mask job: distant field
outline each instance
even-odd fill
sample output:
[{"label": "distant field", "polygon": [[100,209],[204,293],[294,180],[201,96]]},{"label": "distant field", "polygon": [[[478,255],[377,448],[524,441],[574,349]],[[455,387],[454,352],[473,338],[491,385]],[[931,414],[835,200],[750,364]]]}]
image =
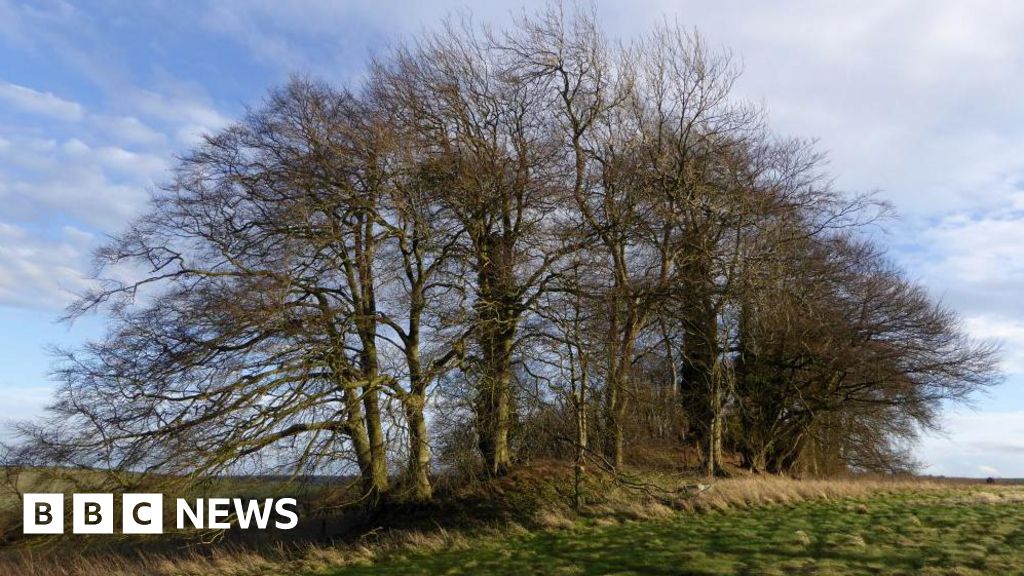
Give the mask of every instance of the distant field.
[{"label": "distant field", "polygon": [[381,559],[371,565],[326,572],[333,574],[495,574],[522,575],[540,573],[565,574],[909,574],[1024,574],[1024,489],[1003,487],[999,490],[919,492],[864,498],[806,502],[700,514],[674,514],[662,520],[630,521],[604,526],[585,521],[563,530],[521,534],[508,538],[464,543],[458,550],[407,554]]}]

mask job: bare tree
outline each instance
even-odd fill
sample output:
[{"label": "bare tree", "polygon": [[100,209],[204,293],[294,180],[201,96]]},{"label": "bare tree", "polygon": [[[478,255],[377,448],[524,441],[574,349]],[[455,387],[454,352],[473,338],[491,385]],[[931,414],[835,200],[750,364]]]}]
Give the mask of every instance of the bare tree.
[{"label": "bare tree", "polygon": [[633,43],[612,42],[591,13],[552,6],[497,33],[461,20],[381,58],[351,91],[300,78],[275,91],[236,124],[207,138],[181,159],[170,184],[156,193],[151,209],[97,253],[102,287],[72,306],[70,318],[99,310],[111,318],[106,336],[63,355],[57,372],[63,384],[49,421],[21,429],[40,459],[51,464],[106,468],[123,484],[150,470],[181,482],[224,471],[280,469],[291,474],[358,472],[361,496],[374,503],[388,496],[430,500],[433,473],[449,461],[431,453],[438,432],[474,447],[487,475],[500,475],[515,464],[515,450],[573,461],[578,506],[589,461],[620,472],[631,462],[630,444],[673,443],[676,451],[696,454],[705,473],[722,474],[731,455],[756,471],[899,470],[912,465],[906,447],[945,401],[958,401],[998,380],[994,348],[966,337],[954,316],[885,260],[861,230],[885,210],[866,196],[849,197],[832,190],[813,143],[783,139],[769,130],[765,113],[730,94],[738,72],[725,51],[712,50],[700,35],[665,23]]},{"label": "bare tree", "polygon": [[462,225],[466,238],[458,251],[472,276],[474,353],[472,367],[477,376],[475,406],[477,436],[486,467],[493,475],[506,471],[512,459],[509,441],[513,411],[513,363],[518,329],[523,317],[556,274],[555,267],[562,256],[569,252],[560,232],[561,187],[554,183],[555,153],[542,100],[536,96],[530,79],[516,74],[512,63],[493,47],[493,40],[467,22],[449,23],[443,33],[429,36],[413,49],[400,51],[390,67],[379,72],[389,74],[394,96],[407,99],[406,107],[414,112],[414,124],[431,155],[435,193]]}]

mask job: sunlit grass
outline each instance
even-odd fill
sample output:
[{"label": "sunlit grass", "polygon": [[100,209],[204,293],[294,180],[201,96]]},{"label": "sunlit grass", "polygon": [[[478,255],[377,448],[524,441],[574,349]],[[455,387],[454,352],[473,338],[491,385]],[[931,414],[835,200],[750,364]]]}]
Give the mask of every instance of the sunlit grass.
[{"label": "sunlit grass", "polygon": [[[337,542],[297,541],[294,546],[237,546],[223,543],[193,552],[169,549],[104,554],[50,556],[48,552],[68,551],[60,541],[50,550],[0,550],[0,576],[98,576],[223,576],[385,574],[724,574],[1024,574],[1024,486],[995,486],[905,478],[802,480],[751,476],[720,481],[699,494],[683,489],[695,479],[645,475],[651,492],[621,489],[594,478],[587,507],[578,515],[572,511],[556,470],[540,466],[470,489],[470,500],[452,500],[446,514],[464,513],[472,522],[437,516],[429,526],[407,517],[390,529],[377,528],[358,538]],[[249,492],[246,482],[231,479],[216,487]],[[249,487],[254,494],[268,488],[257,484]]]},{"label": "sunlit grass", "polygon": [[382,557],[372,564],[322,572],[330,574],[715,574],[1024,574],[1024,506],[1016,490],[981,493],[943,491],[887,494],[865,498],[807,502],[698,514],[681,513],[662,520],[608,522],[578,521],[572,528],[481,540],[451,551],[409,552]]}]

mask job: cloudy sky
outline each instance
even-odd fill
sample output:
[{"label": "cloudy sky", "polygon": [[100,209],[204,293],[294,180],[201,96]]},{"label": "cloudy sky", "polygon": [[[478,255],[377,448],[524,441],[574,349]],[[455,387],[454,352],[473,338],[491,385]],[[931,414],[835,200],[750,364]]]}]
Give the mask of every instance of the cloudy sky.
[{"label": "cloudy sky", "polygon": [[[896,207],[899,217],[882,237],[895,261],[961,314],[970,333],[1003,342],[1006,383],[975,400],[974,408],[947,411],[945,434],[927,438],[918,452],[934,474],[1024,476],[1024,97],[1024,5],[1013,1],[809,1],[772,2],[635,0],[597,3],[597,10],[612,35],[628,39],[663,18],[700,30],[712,44],[730,49],[745,71],[736,89],[740,96],[766,105],[778,133],[819,139],[839,188],[853,192],[876,190]],[[102,319],[90,318],[70,327],[56,323],[64,304],[87,285],[90,250],[145,206],[150,190],[164,180],[177,152],[187,149],[202,134],[224,126],[292,72],[305,72],[340,84],[358,80],[367,58],[466,7],[459,1],[414,2],[325,0],[14,2],[0,0],[0,421],[38,414],[50,395],[48,345],[77,343],[102,331]],[[509,3],[474,1],[471,9],[476,20],[500,24],[510,17]]]}]

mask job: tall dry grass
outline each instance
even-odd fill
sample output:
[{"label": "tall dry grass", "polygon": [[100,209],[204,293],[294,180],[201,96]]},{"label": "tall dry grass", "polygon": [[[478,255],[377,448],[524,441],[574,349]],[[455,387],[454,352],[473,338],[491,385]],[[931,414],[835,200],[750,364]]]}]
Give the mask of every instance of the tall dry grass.
[{"label": "tall dry grass", "polygon": [[745,478],[729,479],[716,482],[688,503],[684,503],[684,508],[697,511],[739,508],[770,504],[784,504],[823,499],[859,498],[886,492],[948,490],[954,485],[947,482],[909,477],[899,478],[877,478],[873,477],[855,478],[795,480],[783,477],[761,476],[753,476]]},{"label": "tall dry grass", "polygon": [[[0,576],[262,576],[268,574],[317,573],[345,566],[370,564],[381,555],[401,551],[433,551],[459,549],[470,546],[470,538],[462,533],[440,529],[433,532],[409,531],[393,531],[375,535],[370,540],[336,545],[316,544],[255,550],[229,546],[200,551],[184,551],[177,553],[102,553],[78,555],[65,551],[50,551],[34,549],[13,550],[0,554]],[[497,531],[474,536],[496,535]]]}]

